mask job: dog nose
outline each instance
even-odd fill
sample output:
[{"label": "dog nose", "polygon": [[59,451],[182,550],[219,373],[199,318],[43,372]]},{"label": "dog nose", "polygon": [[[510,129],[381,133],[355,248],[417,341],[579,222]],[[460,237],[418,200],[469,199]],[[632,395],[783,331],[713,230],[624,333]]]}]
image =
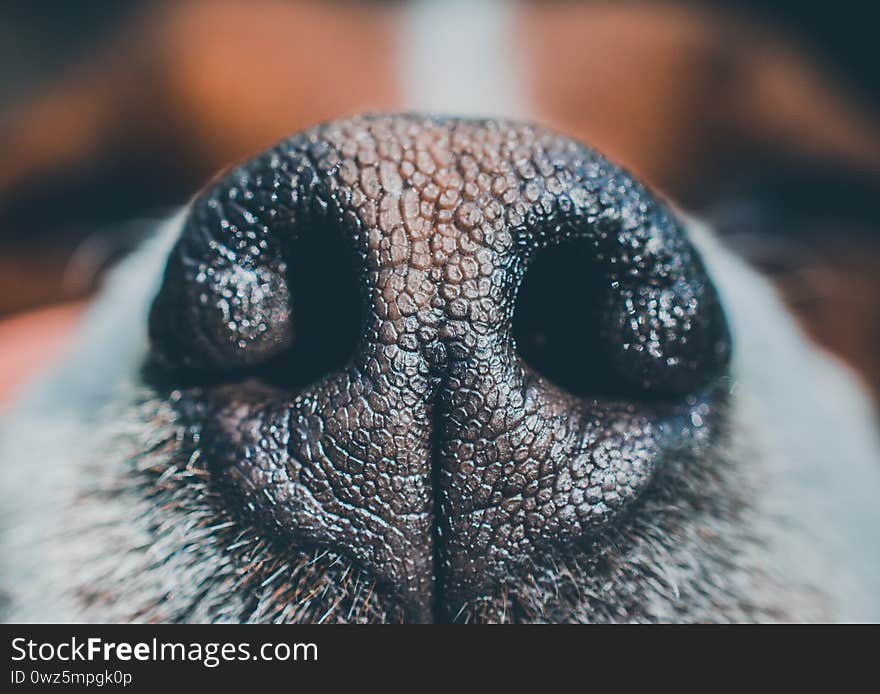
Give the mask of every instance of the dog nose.
[{"label": "dog nose", "polygon": [[720,303],[698,255],[672,212],[628,175],[587,147],[541,128],[516,123],[403,116],[372,116],[332,122],[290,138],[215,182],[195,199],[150,314],[150,332],[155,358],[175,375],[200,381],[193,394],[202,454],[209,460],[211,478],[231,505],[293,552],[322,549],[336,553],[367,573],[410,620],[452,619],[469,605],[529,573],[561,547],[584,542],[624,516],[669,456],[682,455],[712,430],[705,404],[728,360],[729,336]]}]

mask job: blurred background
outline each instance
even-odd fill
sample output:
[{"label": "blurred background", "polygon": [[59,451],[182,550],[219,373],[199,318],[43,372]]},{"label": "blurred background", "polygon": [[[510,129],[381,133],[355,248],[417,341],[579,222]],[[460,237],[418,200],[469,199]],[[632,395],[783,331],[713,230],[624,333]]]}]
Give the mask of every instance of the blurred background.
[{"label": "blurred background", "polygon": [[[29,0],[4,0],[0,6],[0,392],[0,398],[62,344],[107,267],[137,243],[157,219],[184,202],[217,171],[313,122],[359,111],[407,108],[406,88],[401,83],[412,3],[344,0],[93,0],[76,3],[35,3]],[[513,2],[505,51],[527,116],[591,143],[685,208],[711,220],[729,245],[771,277],[812,337],[856,368],[880,397],[880,219],[876,207],[880,183],[880,85],[873,18],[868,3],[736,0],[576,2]],[[454,64],[456,34],[449,39],[450,71],[469,68]]]}]

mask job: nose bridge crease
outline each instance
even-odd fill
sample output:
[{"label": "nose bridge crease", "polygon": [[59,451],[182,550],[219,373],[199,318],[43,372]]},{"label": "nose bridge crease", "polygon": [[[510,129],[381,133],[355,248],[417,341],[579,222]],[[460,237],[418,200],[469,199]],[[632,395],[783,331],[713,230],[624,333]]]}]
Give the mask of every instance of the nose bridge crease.
[{"label": "nose bridge crease", "polygon": [[[442,519],[450,515],[444,485],[450,450],[446,439],[455,436],[450,415],[457,395],[449,391],[464,387],[465,373],[487,363],[510,331],[510,282],[507,276],[517,251],[498,197],[515,188],[510,171],[492,162],[493,179],[481,170],[472,153],[451,152],[441,129],[441,143],[417,143],[402,154],[403,163],[390,164],[383,160],[375,161],[372,152],[361,158],[368,162],[356,177],[350,172],[338,185],[356,187],[351,197],[358,200],[360,188],[379,200],[374,206],[366,199],[359,212],[366,234],[366,263],[368,270],[368,306],[374,328],[359,360],[368,370],[372,363],[374,388],[388,378],[398,393],[410,393],[423,402],[401,402],[402,407],[389,408],[388,417],[403,429],[412,428],[411,411],[424,407],[427,447],[417,455],[424,456],[432,495],[432,536],[426,544],[431,548],[433,571],[433,617],[442,619],[447,561],[442,549],[449,527]],[[382,356],[377,360],[365,355],[373,351]],[[387,369],[374,365],[385,362]]]}]

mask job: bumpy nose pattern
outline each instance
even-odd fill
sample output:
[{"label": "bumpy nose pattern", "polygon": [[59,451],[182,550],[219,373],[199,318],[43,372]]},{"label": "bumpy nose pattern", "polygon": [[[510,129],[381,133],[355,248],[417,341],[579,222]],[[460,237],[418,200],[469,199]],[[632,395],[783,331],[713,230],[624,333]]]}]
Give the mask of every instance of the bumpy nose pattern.
[{"label": "bumpy nose pattern", "polygon": [[[202,436],[216,476],[242,510],[275,529],[293,547],[330,549],[353,560],[400,600],[411,619],[453,618],[460,608],[537,563],[552,548],[585,539],[613,520],[648,486],[657,465],[708,435],[700,393],[727,362],[729,337],[714,289],[674,217],[629,176],[586,147],[551,132],[522,124],[403,116],[380,116],[332,122],[291,138],[224,177],[196,199],[150,316],[154,349],[169,365],[217,373],[264,362],[289,348],[298,337],[288,265],[309,233],[337,233],[350,245],[362,292],[362,323],[359,341],[348,364],[293,393],[277,387],[229,385],[208,391]],[[541,377],[518,356],[512,330],[518,288],[532,258],[546,246],[570,242],[589,243],[603,279],[601,341],[616,378],[647,398],[630,402],[575,396]],[[557,297],[570,305],[570,321],[582,320],[581,297]]]}]

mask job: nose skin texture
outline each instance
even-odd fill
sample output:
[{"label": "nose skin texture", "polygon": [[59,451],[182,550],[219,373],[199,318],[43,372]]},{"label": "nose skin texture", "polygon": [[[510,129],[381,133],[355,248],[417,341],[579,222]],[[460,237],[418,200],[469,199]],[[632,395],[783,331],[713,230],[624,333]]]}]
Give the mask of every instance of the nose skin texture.
[{"label": "nose skin texture", "polygon": [[[450,620],[464,604],[489,593],[502,580],[525,573],[549,550],[583,541],[623,515],[644,490],[665,458],[699,447],[712,433],[712,385],[727,363],[730,339],[715,291],[675,217],[627,174],[584,146],[550,131],[519,123],[402,116],[371,116],[328,123],[290,138],[214,183],[195,200],[149,318],[154,352],[165,366],[181,371],[222,374],[269,361],[300,339],[294,305],[322,301],[322,296],[293,296],[290,266],[309,234],[336,233],[350,251],[361,292],[361,329],[349,361],[298,390],[250,382],[198,388],[191,397],[211,475],[231,504],[294,549],[326,548],[353,561],[399,600],[411,621]],[[518,289],[532,259],[551,244],[588,243],[596,262],[583,272],[600,273],[603,297],[556,296],[570,321],[586,320],[588,303],[602,306],[596,330],[605,354],[600,365],[587,350],[580,368],[610,368],[631,399],[570,394],[529,367],[518,354],[512,330]]]}]

